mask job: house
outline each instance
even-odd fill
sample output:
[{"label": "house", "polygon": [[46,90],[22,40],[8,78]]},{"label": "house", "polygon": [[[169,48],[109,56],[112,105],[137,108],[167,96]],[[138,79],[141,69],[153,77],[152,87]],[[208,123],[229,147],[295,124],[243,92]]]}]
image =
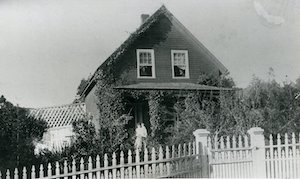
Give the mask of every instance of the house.
[{"label": "house", "polygon": [[86,115],[86,108],[84,103],[74,103],[76,104],[71,104],[51,107],[41,108],[29,109],[29,116],[38,119],[46,121],[48,123],[48,127],[47,131],[43,136],[42,143],[50,150],[58,150],[62,147],[70,144],[73,135],[72,126],[73,122],[81,119],[85,119]]},{"label": "house", "polygon": [[[182,92],[195,91],[212,94],[217,94],[222,90],[231,90],[231,88],[223,88],[198,84],[199,76],[203,74],[207,74],[219,79],[222,74],[228,73],[226,67],[187,29],[183,26],[164,5],[151,16],[143,14],[141,17],[142,23],[140,27],[133,33],[129,37],[118,49],[101,64],[92,76],[84,90],[81,94],[81,98],[84,102],[86,106],[86,112],[92,115],[95,124],[99,129],[99,111],[97,93],[97,82],[106,78],[112,78],[112,86],[113,90],[141,91],[178,91]],[[147,129],[151,128],[149,120],[149,101],[146,99],[140,99],[136,100],[129,97],[132,103],[130,110],[128,110],[134,121],[131,127],[135,127],[137,123],[141,122],[146,124]]]},{"label": "house", "polygon": [[[140,92],[145,93],[153,91],[171,91],[177,93],[178,96],[183,96],[192,91],[196,91],[202,94],[217,95],[223,90],[233,90],[230,88],[224,88],[199,84],[199,77],[204,74],[210,75],[219,78],[223,74],[227,73],[226,67],[194,36],[183,26],[164,5],[151,16],[144,14],[141,16],[142,24],[135,32],[131,34],[123,44],[101,64],[89,80],[84,90],[80,95],[80,100],[76,100],[73,104],[46,108],[34,109],[30,109],[30,115],[38,119],[45,120],[48,124],[49,128],[42,141],[51,149],[59,148],[70,143],[73,134],[72,127],[72,122],[83,119],[87,116],[92,116],[92,121],[98,129],[100,128],[99,117],[100,112],[98,97],[99,93],[98,89],[99,81],[104,80],[111,79],[109,88],[115,91]],[[138,123],[144,123],[148,131],[151,131],[151,126],[149,110],[149,98],[140,96],[136,99],[129,95],[124,97],[130,102],[126,112],[134,118],[129,123],[128,127],[134,131]]]}]

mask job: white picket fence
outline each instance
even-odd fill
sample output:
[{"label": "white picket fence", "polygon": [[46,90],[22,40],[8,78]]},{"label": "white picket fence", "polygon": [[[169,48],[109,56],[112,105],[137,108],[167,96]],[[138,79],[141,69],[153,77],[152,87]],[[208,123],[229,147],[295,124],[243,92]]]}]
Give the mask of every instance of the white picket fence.
[{"label": "white picket fence", "polygon": [[276,136],[277,140],[273,142],[273,137],[274,136],[270,135],[269,140],[269,144],[265,146],[266,150],[266,173],[268,178],[300,178],[300,143],[299,138],[300,140],[300,133],[298,137],[298,143],[294,132],[290,136],[287,134],[284,135],[284,140],[281,139],[281,135],[279,134]]},{"label": "white picket fence", "polygon": [[[209,137],[210,133],[205,130],[198,131],[196,138],[196,142],[200,142],[205,151],[206,149],[209,160],[207,163],[209,171],[209,177],[212,178],[287,178],[300,178],[300,133],[297,137],[294,132],[290,135],[286,134],[283,136],[284,140],[283,141],[280,134],[274,136],[270,135],[269,139],[265,138],[263,133],[263,129],[256,127],[257,128],[252,128],[248,131],[249,137],[247,135],[235,137],[224,136],[220,137],[215,136],[212,138]],[[276,141],[272,140],[276,136]],[[204,164],[202,164],[203,168]]]},{"label": "white picket fence", "polygon": [[[142,152],[136,150],[134,154],[129,149],[126,158],[124,152],[119,153],[118,160],[116,153],[113,153],[110,159],[107,154],[105,154],[102,162],[99,155],[94,158],[90,156],[86,162],[82,157],[79,161],[74,160],[70,162],[66,161],[61,163],[57,162],[45,165],[33,166],[29,168],[24,167],[21,172],[17,168],[13,171],[7,170],[3,178],[9,179],[12,178],[16,179],[20,178],[25,179],[43,178],[84,179],[100,179],[137,178],[156,178],[191,177],[202,177],[201,161],[202,157],[196,150],[196,144],[195,143],[190,143],[171,147],[171,150],[168,146],[164,149],[160,146],[158,151],[153,147],[150,154],[146,148],[143,152],[143,156],[141,156]],[[2,178],[0,172],[0,179]]]},{"label": "white picket fence", "polygon": [[210,177],[215,178],[248,178],[252,177],[252,170],[253,166],[252,157],[252,149],[249,144],[248,137],[246,136],[238,136],[238,139],[234,136],[231,137],[227,136],[226,138],[222,137],[218,138],[216,135],[212,141],[210,137],[208,140],[210,151]]},{"label": "white picket fence", "polygon": [[133,153],[129,150],[126,154],[122,152],[118,154],[114,153],[109,157],[106,153],[101,159],[99,155],[95,157],[88,157],[86,161],[82,158],[78,161],[74,160],[70,162],[66,161],[60,163],[58,162],[45,165],[33,166],[30,168],[16,169],[13,171],[8,170],[2,175],[0,174],[0,179],[4,178],[8,179],[12,178],[16,179],[20,178],[24,179],[45,178],[82,179],[97,179],[138,178],[190,178],[188,177],[222,178],[300,178],[300,133],[297,137],[294,133],[289,134],[272,136],[265,138],[263,133],[263,129],[256,127],[249,130],[248,135],[238,136],[222,136],[220,137],[212,135],[205,129],[199,129],[194,132],[195,138],[195,142],[181,145],[156,149],[152,148],[150,153],[147,148],[143,151],[136,151]]}]

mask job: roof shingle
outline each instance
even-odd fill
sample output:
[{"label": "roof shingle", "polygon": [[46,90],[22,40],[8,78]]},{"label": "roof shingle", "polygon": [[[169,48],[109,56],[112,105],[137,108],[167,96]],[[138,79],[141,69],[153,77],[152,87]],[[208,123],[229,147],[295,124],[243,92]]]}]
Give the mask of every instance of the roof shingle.
[{"label": "roof shingle", "polygon": [[86,108],[85,103],[77,103],[73,104],[66,105],[51,107],[43,108],[39,108],[29,109],[29,116],[38,119],[43,120],[47,122],[49,128],[60,127],[70,125],[75,121],[82,119],[86,116]]}]

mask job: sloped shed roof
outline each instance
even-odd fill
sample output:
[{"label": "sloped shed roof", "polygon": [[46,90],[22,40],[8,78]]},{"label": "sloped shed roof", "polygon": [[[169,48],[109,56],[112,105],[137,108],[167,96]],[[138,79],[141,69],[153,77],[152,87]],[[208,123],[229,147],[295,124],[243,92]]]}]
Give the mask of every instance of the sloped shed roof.
[{"label": "sloped shed roof", "polygon": [[86,116],[86,108],[85,103],[76,103],[74,104],[64,105],[60,106],[41,108],[29,109],[29,116],[38,119],[43,120],[47,122],[49,128],[60,127],[70,125],[75,121],[82,119]]},{"label": "sloped shed roof", "polygon": [[226,90],[230,91],[234,89],[230,88],[219,88],[221,87],[203,85],[191,83],[139,83],[137,84],[133,84],[129,85],[121,86],[116,87],[116,89],[123,89],[142,90],[188,90],[207,91],[205,90],[212,91],[217,91]]}]

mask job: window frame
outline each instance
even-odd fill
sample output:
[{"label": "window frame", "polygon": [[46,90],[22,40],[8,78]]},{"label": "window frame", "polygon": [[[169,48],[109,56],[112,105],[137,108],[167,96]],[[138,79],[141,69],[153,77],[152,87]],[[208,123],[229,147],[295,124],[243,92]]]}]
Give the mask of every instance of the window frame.
[{"label": "window frame", "polygon": [[[189,63],[188,50],[171,50],[171,62],[172,74],[172,78],[175,79],[188,79],[190,78],[189,71]],[[174,60],[174,54],[177,53],[184,53],[186,58],[185,63],[186,68],[185,75],[184,77],[177,77],[175,76],[174,65],[175,67]]]},{"label": "window frame", "polygon": [[[155,62],[154,49],[138,49],[136,50],[137,60],[137,78],[144,79],[152,79],[156,78],[155,67]],[[152,54],[151,55],[151,61],[152,63],[151,62],[152,70],[152,76],[140,76],[140,56],[139,54],[144,52]]]}]

